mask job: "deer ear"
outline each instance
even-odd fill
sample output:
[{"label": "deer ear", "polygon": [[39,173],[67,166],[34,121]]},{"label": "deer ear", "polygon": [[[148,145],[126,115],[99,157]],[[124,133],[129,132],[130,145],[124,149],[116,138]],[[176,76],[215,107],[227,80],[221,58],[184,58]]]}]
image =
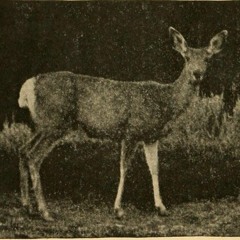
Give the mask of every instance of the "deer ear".
[{"label": "deer ear", "polygon": [[186,53],[187,49],[188,48],[187,43],[183,36],[182,35],[182,34],[172,27],[169,27],[169,34],[173,39],[174,43],[174,47],[173,47],[174,49],[182,54]]},{"label": "deer ear", "polygon": [[222,50],[223,46],[227,39],[228,33],[228,31],[226,30],[224,30],[222,31],[213,37],[210,41],[209,47],[207,49],[208,52],[212,54],[216,54],[220,52]]}]

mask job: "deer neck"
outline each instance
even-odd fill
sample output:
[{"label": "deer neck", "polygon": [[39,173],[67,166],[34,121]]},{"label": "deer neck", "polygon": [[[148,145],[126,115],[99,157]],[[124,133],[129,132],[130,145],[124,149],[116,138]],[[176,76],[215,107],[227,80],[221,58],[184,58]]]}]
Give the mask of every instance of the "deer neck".
[{"label": "deer neck", "polygon": [[172,100],[173,100],[172,104],[173,110],[173,115],[176,116],[180,115],[190,104],[193,100],[194,97],[198,95],[197,94],[198,89],[189,83],[190,77],[191,79],[191,74],[185,66],[181,73],[181,74],[177,80],[173,83],[173,96]]}]

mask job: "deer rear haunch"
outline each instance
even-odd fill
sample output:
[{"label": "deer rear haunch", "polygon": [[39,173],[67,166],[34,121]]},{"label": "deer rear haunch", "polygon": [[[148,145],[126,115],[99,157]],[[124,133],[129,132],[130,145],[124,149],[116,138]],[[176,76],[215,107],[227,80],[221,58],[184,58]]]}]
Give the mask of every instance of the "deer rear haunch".
[{"label": "deer rear haunch", "polygon": [[30,175],[38,209],[44,219],[49,221],[53,220],[48,210],[43,194],[40,177],[40,168],[43,161],[54,148],[61,143],[63,138],[74,129],[82,129],[89,137],[113,139],[121,144],[120,163],[120,178],[114,209],[117,216],[120,217],[124,214],[121,206],[126,174],[138,143],[142,142],[148,167],[151,174],[155,206],[161,215],[166,215],[167,211],[162,201],[159,188],[158,171],[158,141],[162,136],[166,126],[184,112],[193,99],[197,94],[197,87],[201,81],[207,68],[207,62],[214,55],[221,51],[226,40],[228,33],[225,29],[213,37],[207,47],[197,49],[188,47],[186,40],[178,31],[170,26],[169,33],[173,39],[174,49],[180,53],[185,60],[184,68],[178,79],[173,84],[161,84],[153,81],[143,82],[127,82],[117,81],[66,72],[57,72],[42,74],[27,80],[21,88],[18,102],[20,107],[29,109],[35,125],[35,136],[29,140],[21,150],[20,165],[20,183],[22,204],[31,211],[28,181]]}]

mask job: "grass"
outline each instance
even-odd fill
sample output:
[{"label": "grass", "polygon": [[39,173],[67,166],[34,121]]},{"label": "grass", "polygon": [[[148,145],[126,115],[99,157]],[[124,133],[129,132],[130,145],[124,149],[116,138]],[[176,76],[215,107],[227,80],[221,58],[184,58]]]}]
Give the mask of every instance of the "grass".
[{"label": "grass", "polygon": [[14,123],[10,124],[6,121],[3,125],[3,129],[0,134],[0,142],[1,150],[4,150],[8,155],[12,155],[12,156],[17,154],[19,147],[21,147],[27,140],[31,138],[32,134],[32,133],[29,127],[23,124],[18,123]]},{"label": "grass", "polygon": [[167,237],[172,236],[240,236],[240,204],[236,199],[230,198],[214,201],[201,201],[190,203],[184,203],[173,206],[170,210],[171,215],[167,217],[160,217],[155,212],[148,210],[140,210],[129,204],[125,205],[125,217],[121,220],[116,219],[113,213],[111,203],[101,201],[101,198],[95,198],[95,202],[89,199],[85,200],[80,203],[73,203],[70,199],[54,200],[49,199],[49,209],[54,212],[55,222],[48,223],[43,221],[37,215],[29,217],[20,206],[19,199],[19,194],[3,194],[0,200],[1,211],[0,212],[0,238],[48,238],[53,237],[58,238],[62,237],[66,238],[85,237],[159,237],[163,236]]},{"label": "grass", "polygon": [[153,210],[153,200],[150,175],[144,157],[143,149],[139,148],[129,172],[123,201],[125,205],[126,215],[122,221],[115,219],[112,207],[117,188],[119,173],[119,147],[116,143],[90,140],[79,131],[68,135],[63,145],[55,149],[43,163],[41,171],[43,187],[50,210],[56,215],[56,222],[47,224],[36,215],[29,217],[23,210],[19,202],[19,194],[12,193],[18,189],[19,182],[18,161],[18,150],[33,134],[27,126],[15,123],[11,125],[5,123],[4,128],[0,135],[0,191],[3,193],[0,198],[0,238],[22,238],[67,237],[131,237],[186,236],[240,236],[240,205],[237,199],[240,188],[240,102],[237,103],[234,116],[230,118],[224,118],[222,125],[219,125],[218,117],[222,109],[222,100],[220,96],[209,99],[194,99],[189,109],[176,121],[170,124],[172,131],[168,136],[161,140],[159,147],[160,175],[161,191],[164,201],[170,209],[171,215],[167,217],[158,217]]}]

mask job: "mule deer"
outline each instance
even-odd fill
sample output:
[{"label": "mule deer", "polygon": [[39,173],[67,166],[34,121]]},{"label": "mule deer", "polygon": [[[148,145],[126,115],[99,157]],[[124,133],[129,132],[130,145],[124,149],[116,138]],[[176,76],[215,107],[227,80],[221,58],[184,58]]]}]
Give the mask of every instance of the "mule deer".
[{"label": "mule deer", "polygon": [[153,81],[145,82],[124,82],[75,74],[70,72],[58,72],[42,74],[27,80],[21,88],[18,102],[21,108],[29,108],[32,118],[36,125],[34,137],[23,148],[20,160],[20,180],[22,204],[30,210],[31,206],[29,197],[28,178],[30,174],[39,212],[45,220],[53,220],[47,208],[42,190],[39,171],[43,160],[68,132],[74,129],[83,129],[90,137],[111,139],[121,143],[120,164],[120,179],[114,209],[119,218],[123,215],[121,201],[124,188],[125,177],[132,157],[139,142],[143,143],[144,150],[152,181],[155,206],[161,215],[166,215],[167,211],[163,203],[160,195],[158,175],[158,141],[162,136],[164,127],[171,121],[180,115],[191,102],[192,98],[196,95],[197,88],[205,73],[208,60],[215,54],[220,52],[228,34],[225,29],[212,38],[208,47],[196,49],[188,47],[187,43],[182,35],[170,26],[169,32],[173,39],[174,49],[180,53],[185,60],[185,65],[179,78],[172,84],[161,84]]}]

